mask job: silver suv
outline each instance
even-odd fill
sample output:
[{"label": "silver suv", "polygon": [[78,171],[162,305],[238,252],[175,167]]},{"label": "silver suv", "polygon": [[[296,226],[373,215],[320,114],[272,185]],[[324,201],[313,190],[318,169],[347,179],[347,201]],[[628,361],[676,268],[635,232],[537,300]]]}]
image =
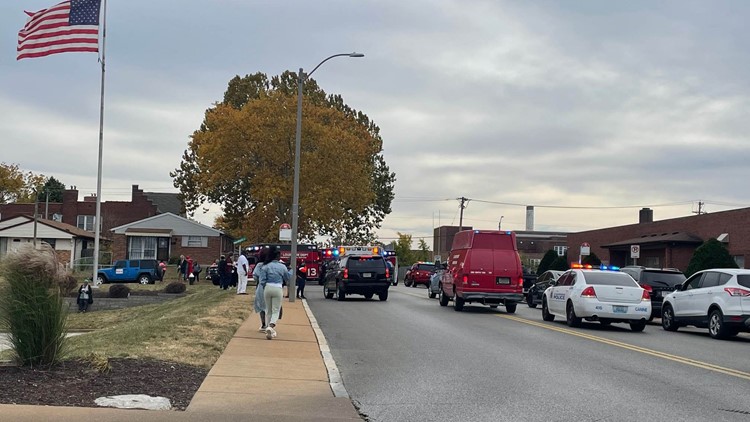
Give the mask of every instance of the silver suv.
[{"label": "silver suv", "polygon": [[698,272],[689,278],[673,292],[667,295],[664,299],[662,307],[662,327],[668,331],[675,331],[681,326],[691,325],[701,328],[708,328],[711,338],[722,339],[737,335],[741,331],[750,331],[750,270],[744,269],[711,269]]}]

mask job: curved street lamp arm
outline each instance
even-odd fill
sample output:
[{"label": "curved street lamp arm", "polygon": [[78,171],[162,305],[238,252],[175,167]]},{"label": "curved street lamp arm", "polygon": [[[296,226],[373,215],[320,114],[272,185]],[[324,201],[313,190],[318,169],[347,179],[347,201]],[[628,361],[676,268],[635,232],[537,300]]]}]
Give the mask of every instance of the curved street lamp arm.
[{"label": "curved street lamp arm", "polygon": [[305,74],[305,79],[310,77],[319,67],[327,61],[333,58],[338,57],[344,56],[355,57],[361,57],[360,53],[356,53],[352,52],[354,53],[345,53],[335,54],[330,56],[323,60],[311,71],[306,75]]}]

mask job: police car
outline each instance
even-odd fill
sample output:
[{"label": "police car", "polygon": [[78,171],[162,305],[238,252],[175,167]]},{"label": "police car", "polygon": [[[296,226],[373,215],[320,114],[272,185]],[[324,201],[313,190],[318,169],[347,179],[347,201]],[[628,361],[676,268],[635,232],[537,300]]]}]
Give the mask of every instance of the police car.
[{"label": "police car", "polygon": [[391,277],[389,269],[379,247],[375,246],[341,246],[339,250],[339,260],[332,262],[332,266],[326,272],[323,292],[326,299],[332,299],[336,295],[339,301],[345,300],[346,296],[352,294],[363,295],[366,299],[370,299],[376,294],[381,301],[386,301],[388,297],[388,290],[391,284]]},{"label": "police car", "polygon": [[581,325],[582,320],[599,322],[603,325],[614,323],[629,323],[632,331],[642,332],[651,313],[651,302],[649,293],[638,285],[630,275],[619,272],[619,267],[595,266],[574,264],[571,270],[566,271],[555,283],[545,290],[542,300],[542,316],[545,321],[552,321],[558,316],[566,319],[568,326],[577,327]]}]

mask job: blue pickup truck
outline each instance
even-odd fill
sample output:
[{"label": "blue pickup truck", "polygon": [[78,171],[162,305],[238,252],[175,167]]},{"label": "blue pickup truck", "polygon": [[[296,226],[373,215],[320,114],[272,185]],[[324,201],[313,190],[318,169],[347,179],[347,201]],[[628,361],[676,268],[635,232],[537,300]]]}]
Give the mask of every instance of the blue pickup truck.
[{"label": "blue pickup truck", "polygon": [[97,283],[101,284],[113,282],[133,282],[137,281],[141,284],[152,284],[157,280],[161,280],[163,276],[158,261],[151,259],[143,259],[139,260],[117,260],[112,267],[98,270]]}]

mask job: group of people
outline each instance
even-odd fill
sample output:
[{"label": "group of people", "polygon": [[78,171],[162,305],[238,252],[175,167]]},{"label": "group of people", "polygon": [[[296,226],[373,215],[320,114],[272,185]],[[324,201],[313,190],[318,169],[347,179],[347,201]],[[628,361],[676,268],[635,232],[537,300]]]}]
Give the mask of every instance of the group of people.
[{"label": "group of people", "polygon": [[[189,281],[192,285],[192,281],[200,279],[200,274],[202,271],[201,265],[196,261],[195,261],[189,256],[180,255],[177,268],[178,268],[178,277],[185,281]],[[162,268],[166,273],[166,264]],[[159,265],[163,264],[163,260]]]},{"label": "group of people", "polygon": [[226,290],[230,287],[236,287],[237,295],[246,295],[247,285],[251,270],[249,261],[247,257],[247,252],[244,250],[234,262],[234,253],[230,252],[225,255],[221,255],[220,259],[216,262],[217,267],[216,276],[218,279],[218,284],[221,289]]}]

